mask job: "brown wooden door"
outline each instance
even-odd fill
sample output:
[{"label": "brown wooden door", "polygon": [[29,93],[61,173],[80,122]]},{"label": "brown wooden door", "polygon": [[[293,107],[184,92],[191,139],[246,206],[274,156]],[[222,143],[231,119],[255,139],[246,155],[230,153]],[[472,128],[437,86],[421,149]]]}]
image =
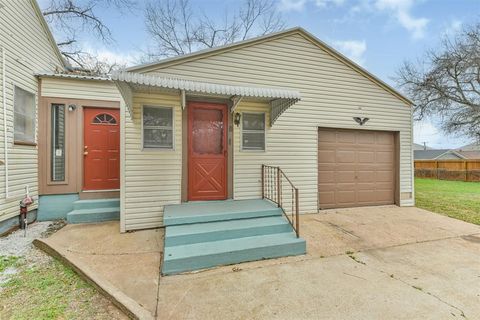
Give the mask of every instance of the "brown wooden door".
[{"label": "brown wooden door", "polygon": [[115,109],[84,108],[84,190],[102,190],[119,189],[120,185],[120,177],[119,140],[120,142],[119,110]]},{"label": "brown wooden door", "polygon": [[222,104],[191,102],[188,106],[188,200],[221,200],[226,199],[227,195],[227,106]]},{"label": "brown wooden door", "polygon": [[318,193],[320,209],[390,204],[394,204],[396,163],[395,156],[395,142],[394,133],[390,132],[362,130],[327,129],[319,129],[318,140]]}]

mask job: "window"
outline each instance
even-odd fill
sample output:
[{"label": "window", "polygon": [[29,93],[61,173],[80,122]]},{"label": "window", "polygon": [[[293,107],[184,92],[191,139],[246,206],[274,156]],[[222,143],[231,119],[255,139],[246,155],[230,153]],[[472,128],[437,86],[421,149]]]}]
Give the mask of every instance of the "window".
[{"label": "window", "polygon": [[107,124],[116,125],[117,123],[116,119],[111,115],[109,114],[105,114],[106,113],[102,114],[96,115],[92,122],[94,124]]},{"label": "window", "polygon": [[165,107],[147,106],[143,106],[142,118],[143,130],[143,148],[173,149],[173,108]]},{"label": "window", "polygon": [[35,118],[36,114],[35,105],[35,95],[18,87],[14,87],[14,141],[17,142],[29,143],[34,144],[35,142]]},{"label": "window", "polygon": [[65,181],[65,105],[54,104],[51,108],[51,176],[51,181]]},{"label": "window", "polygon": [[261,151],[265,151],[265,113],[242,113],[242,150]]}]

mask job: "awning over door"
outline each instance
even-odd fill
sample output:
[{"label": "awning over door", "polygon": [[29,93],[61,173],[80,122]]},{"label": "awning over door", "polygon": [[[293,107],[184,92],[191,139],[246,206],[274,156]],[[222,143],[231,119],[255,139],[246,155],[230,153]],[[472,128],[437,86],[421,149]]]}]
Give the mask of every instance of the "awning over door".
[{"label": "awning over door", "polygon": [[139,91],[143,91],[155,88],[161,91],[176,91],[182,96],[182,107],[185,107],[186,99],[186,95],[201,95],[227,98],[232,101],[231,108],[231,112],[234,112],[237,105],[244,98],[256,99],[269,102],[271,109],[271,125],[273,125],[280,115],[302,98],[298,91],[278,88],[229,85],[172,78],[121,71],[111,75],[111,78],[117,86],[131,113],[133,92]]}]

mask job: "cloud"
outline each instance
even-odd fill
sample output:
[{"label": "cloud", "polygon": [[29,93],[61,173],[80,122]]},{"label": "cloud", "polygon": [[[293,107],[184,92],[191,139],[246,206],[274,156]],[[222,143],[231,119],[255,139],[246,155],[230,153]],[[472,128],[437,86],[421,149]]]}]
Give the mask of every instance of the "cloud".
[{"label": "cloud", "polygon": [[344,41],[334,41],[333,44],[335,48],[336,48],[352,60],[361,65],[365,64],[365,59],[364,55],[367,49],[367,45],[365,40],[346,40]]},{"label": "cloud", "polygon": [[461,30],[463,24],[461,20],[454,19],[454,20],[450,22],[450,23],[445,29],[444,34],[448,36],[450,36],[454,35],[459,31]]},{"label": "cloud", "polygon": [[409,31],[414,39],[422,39],[425,35],[425,30],[429,21],[428,19],[423,17],[417,18],[413,17],[411,13],[411,9],[414,3],[414,0],[375,0],[375,7],[379,10],[387,12],[393,15],[393,16],[403,27]]},{"label": "cloud", "polygon": [[279,7],[280,10],[283,11],[303,11],[306,3],[306,0],[280,0]]},{"label": "cloud", "polygon": [[343,5],[346,1],[347,0],[315,0],[315,4],[319,7],[323,8],[326,7],[331,4],[335,6],[339,6]]},{"label": "cloud", "polygon": [[447,136],[439,129],[439,125],[432,121],[425,120],[423,121],[418,121],[414,122],[414,142],[420,144],[426,142],[427,146],[438,149],[443,149],[458,148],[469,143],[470,143],[470,139],[465,137],[461,137]]},{"label": "cloud", "polygon": [[142,50],[126,52],[128,51],[116,51],[109,49],[105,47],[94,47],[89,43],[85,43],[82,49],[86,52],[96,57],[99,61],[106,62],[110,64],[114,64],[115,63],[119,65],[131,66],[137,64],[140,59],[142,55]]}]

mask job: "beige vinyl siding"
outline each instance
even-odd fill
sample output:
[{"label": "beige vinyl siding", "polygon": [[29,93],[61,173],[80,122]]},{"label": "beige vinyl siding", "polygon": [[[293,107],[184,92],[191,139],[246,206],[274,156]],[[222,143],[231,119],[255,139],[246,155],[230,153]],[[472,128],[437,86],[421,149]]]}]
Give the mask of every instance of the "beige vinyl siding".
[{"label": "beige vinyl siding", "polygon": [[[37,198],[38,190],[37,146],[22,146],[13,144],[13,115],[14,85],[35,94],[36,103],[38,107],[38,81],[33,74],[44,71],[54,71],[62,68],[62,64],[53,45],[49,38],[33,5],[30,0],[2,1],[3,6],[0,10],[0,134],[0,159],[4,162],[4,145],[3,99],[6,99],[8,128],[7,141],[9,156],[9,197],[6,199],[5,172],[5,165],[0,165],[0,222],[19,214],[19,200],[24,196],[25,186],[29,186],[30,194]],[[3,71],[1,58],[2,50],[5,50],[6,60],[6,67]],[[6,95],[4,98],[1,84],[4,74],[6,78]],[[34,209],[38,206],[35,204],[28,209]]]},{"label": "beige vinyl siding", "polygon": [[[317,127],[348,128],[393,131],[400,131],[400,193],[413,193],[411,139],[411,108],[404,102],[374,82],[337,59],[298,33],[279,38],[185,62],[172,63],[163,68],[159,67],[155,72],[161,75],[196,80],[227,84],[254,85],[292,89],[300,91],[303,99],[283,114],[269,131],[267,139],[267,155],[264,159],[256,153],[244,154],[236,153],[234,182],[235,199],[259,197],[260,159],[265,163],[279,165],[300,189],[300,208],[302,213],[317,211]],[[361,127],[352,120],[354,116],[369,117],[370,121]],[[401,199],[401,205],[413,205],[413,199]]]},{"label": "beige vinyl siding", "polygon": [[[160,226],[163,220],[163,205],[180,203],[181,197],[182,165],[182,111],[178,94],[146,94],[136,93],[133,98],[133,120],[127,110],[123,108],[125,123],[125,160],[124,164],[125,172],[125,181],[123,186],[125,191],[124,203],[125,229],[129,230],[149,228]],[[174,150],[149,149],[143,150],[142,141],[142,105],[174,107]]]},{"label": "beige vinyl siding", "polygon": [[41,89],[43,97],[51,97],[90,100],[117,101],[121,101],[121,96],[116,86],[111,81],[89,80],[72,79],[49,77],[44,77],[42,80],[42,84]]}]

